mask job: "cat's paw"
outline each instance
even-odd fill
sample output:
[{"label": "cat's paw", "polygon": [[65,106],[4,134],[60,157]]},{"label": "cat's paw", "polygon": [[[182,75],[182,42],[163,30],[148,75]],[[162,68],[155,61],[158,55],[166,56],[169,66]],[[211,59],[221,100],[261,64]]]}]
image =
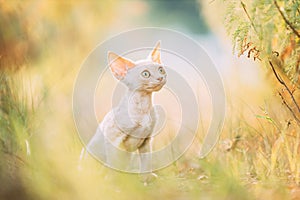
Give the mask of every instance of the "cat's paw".
[{"label": "cat's paw", "polygon": [[158,176],[158,175],[152,172],[152,173],[141,174],[140,177],[141,181],[144,185],[145,186],[149,185],[150,184],[156,180]]}]

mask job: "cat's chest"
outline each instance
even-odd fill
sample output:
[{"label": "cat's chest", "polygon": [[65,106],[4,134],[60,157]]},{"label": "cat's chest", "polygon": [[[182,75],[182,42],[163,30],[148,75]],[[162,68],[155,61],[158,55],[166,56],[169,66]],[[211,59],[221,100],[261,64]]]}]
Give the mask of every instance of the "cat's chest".
[{"label": "cat's chest", "polygon": [[[135,132],[139,133],[139,131],[142,135],[143,131],[145,133],[151,133],[154,122],[155,123],[152,118],[150,114],[146,114],[146,115],[139,116],[137,120],[133,123],[134,125],[131,131],[129,131],[132,135]],[[134,119],[133,117],[132,119]]]},{"label": "cat's chest", "polygon": [[151,137],[156,121],[155,113],[152,106],[151,95],[146,95],[142,93],[134,92],[136,93],[127,94],[122,100],[119,105],[115,108],[109,113],[107,115],[101,124],[103,132],[106,136],[110,140],[118,146],[119,144],[123,143],[127,146],[131,146],[130,149],[134,149],[133,147],[137,148],[142,144],[145,139]]},{"label": "cat's chest", "polygon": [[149,130],[154,122],[151,113],[152,108],[151,95],[145,95],[136,92],[131,95],[126,95],[128,96],[124,98],[122,103],[116,109],[116,116],[115,114],[116,121],[122,130],[125,130],[125,132],[129,132],[138,130],[141,131],[145,131]]},{"label": "cat's chest", "polygon": [[120,129],[123,132],[128,135],[134,136],[137,137],[148,137],[152,132],[153,127],[155,123],[155,121],[151,115],[152,114],[138,114],[134,113],[133,115],[132,113],[127,115],[122,115],[116,116],[117,120],[115,120],[116,124]]},{"label": "cat's chest", "polygon": [[133,115],[140,115],[142,119],[145,115],[149,114],[149,112],[152,106],[151,97],[152,96],[150,96],[132,95],[128,101],[128,108],[129,112]]},{"label": "cat's chest", "polygon": [[[127,116],[120,117],[122,115],[115,115],[113,111],[108,114],[100,125],[100,129],[107,139],[111,141],[114,145],[127,150],[133,151],[142,145],[145,139],[151,137],[155,123],[155,121],[151,115],[152,114],[146,115],[140,115],[137,121],[134,121],[134,119]],[[119,120],[118,117],[115,116],[119,116]]]}]

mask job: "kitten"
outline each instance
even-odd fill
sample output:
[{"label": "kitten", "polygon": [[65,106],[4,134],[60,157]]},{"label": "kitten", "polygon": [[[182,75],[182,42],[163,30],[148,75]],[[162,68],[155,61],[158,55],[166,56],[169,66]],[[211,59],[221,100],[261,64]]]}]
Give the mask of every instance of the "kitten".
[{"label": "kitten", "polygon": [[95,155],[97,157],[104,158],[108,166],[122,166],[122,162],[126,165],[130,165],[130,159],[122,159],[120,154],[118,148],[125,150],[125,152],[132,152],[137,151],[140,158],[140,172],[151,172],[151,158],[146,153],[151,151],[152,134],[158,118],[152,104],[152,93],[160,90],[166,82],[167,73],[161,63],[160,42],[158,42],[150,54],[147,59],[134,62],[109,51],[108,56],[108,60],[109,66],[114,77],[119,81],[127,86],[127,92],[117,107],[113,108],[109,113],[107,113],[103,120],[99,125],[97,131],[90,141],[87,147],[88,151]]}]

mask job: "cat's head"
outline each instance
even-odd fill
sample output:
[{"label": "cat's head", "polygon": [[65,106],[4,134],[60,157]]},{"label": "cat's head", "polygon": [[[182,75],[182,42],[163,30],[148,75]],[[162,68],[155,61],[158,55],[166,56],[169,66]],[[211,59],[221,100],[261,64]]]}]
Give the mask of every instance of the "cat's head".
[{"label": "cat's head", "polygon": [[166,77],[167,75],[164,67],[161,62],[160,41],[159,41],[154,48],[146,60],[140,60],[135,62],[111,52],[108,53],[108,62],[113,75],[116,78],[126,85],[130,90],[137,90],[149,92],[152,92],[160,90],[166,82]]}]

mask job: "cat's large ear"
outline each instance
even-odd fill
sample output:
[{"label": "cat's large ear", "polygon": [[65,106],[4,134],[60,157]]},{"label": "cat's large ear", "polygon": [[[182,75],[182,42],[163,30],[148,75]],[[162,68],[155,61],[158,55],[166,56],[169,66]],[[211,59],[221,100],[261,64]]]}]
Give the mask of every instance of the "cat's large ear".
[{"label": "cat's large ear", "polygon": [[160,39],[156,44],[154,48],[150,54],[149,57],[152,61],[157,63],[161,64],[161,51],[160,49],[161,43]]},{"label": "cat's large ear", "polygon": [[119,80],[123,79],[125,77],[128,70],[129,69],[134,67],[135,65],[133,62],[128,59],[126,59],[112,52],[108,52],[108,62],[111,70],[114,76]]}]

